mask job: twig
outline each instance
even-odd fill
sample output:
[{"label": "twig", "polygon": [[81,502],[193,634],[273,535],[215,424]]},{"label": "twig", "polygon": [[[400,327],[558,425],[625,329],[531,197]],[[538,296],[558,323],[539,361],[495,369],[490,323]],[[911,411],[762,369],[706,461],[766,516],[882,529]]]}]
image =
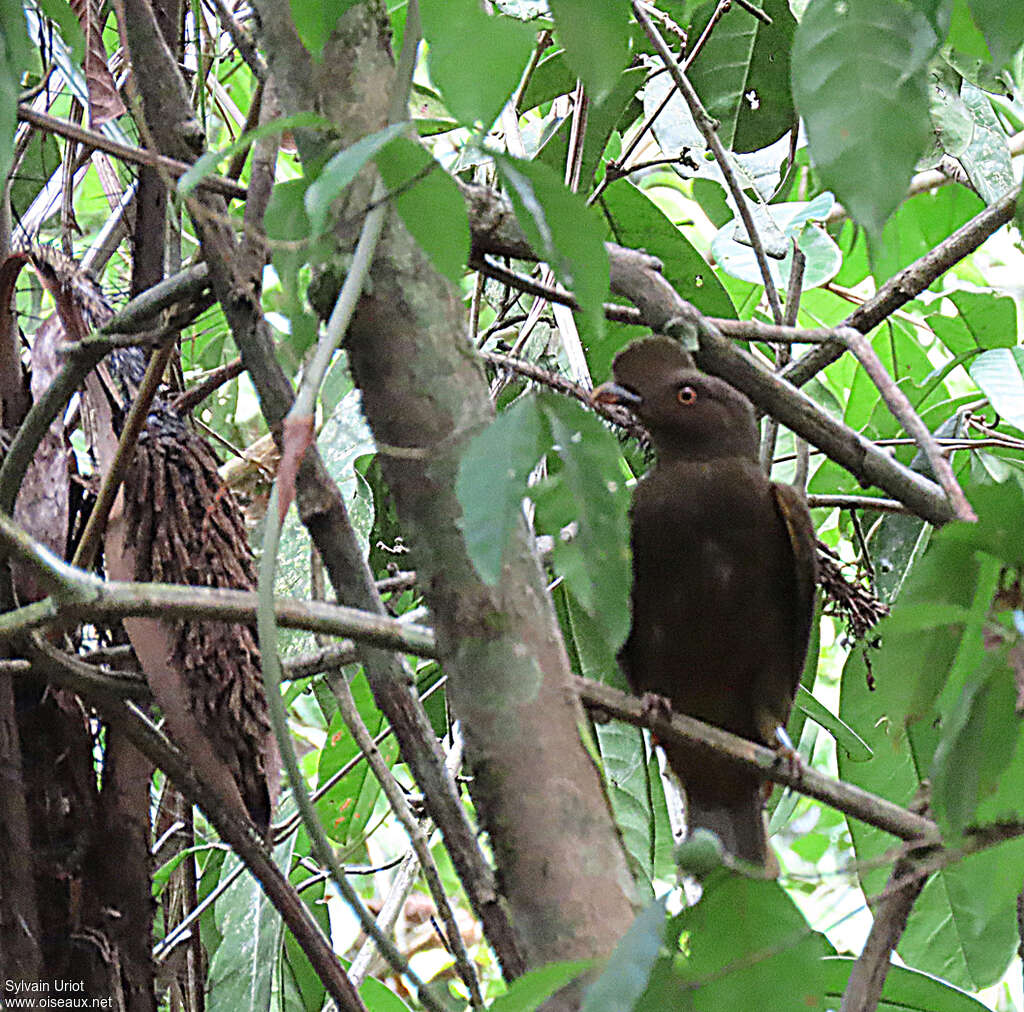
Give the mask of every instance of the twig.
[{"label": "twig", "polygon": [[[171,584],[106,581],[69,565],[33,539],[7,515],[0,515],[0,555],[14,555],[29,565],[48,584],[57,588],[52,596],[0,615],[0,640],[56,622],[81,619],[118,618],[137,616],[167,618],[205,618],[233,622],[253,622],[257,610],[256,592]],[[281,626],[349,637],[379,647],[435,657],[437,650],[432,630],[382,615],[322,602],[279,599],[275,601],[276,616]]]},{"label": "twig", "polygon": [[394,813],[405,830],[421,867],[430,893],[447,931],[447,941],[454,956],[459,975],[468,989],[473,1008],[483,1008],[483,1002],[477,974],[465,946],[461,933],[429,847],[427,838],[411,810],[403,792],[373,741],[358,711],[345,675],[339,671],[328,675],[328,682],[338,704],[343,721],[360,750],[364,754]]},{"label": "twig", "polygon": [[[174,178],[180,177],[192,167],[186,163],[112,140],[103,134],[32,109],[27,106],[19,106],[17,111],[18,119],[30,123],[43,130],[89,146],[115,156],[131,163],[159,168]],[[197,185],[232,199],[246,199],[246,188],[236,182],[211,174],[205,176]]]},{"label": "twig", "polygon": [[151,404],[163,379],[164,372],[176,347],[175,342],[167,341],[150,358],[142,383],[128,413],[112,460],[72,561],[73,565],[82,569],[91,569],[111,510],[121,486],[133,460],[137,439],[145,426]]},{"label": "twig", "polygon": [[892,413],[924,453],[937,479],[949,498],[957,519],[972,522],[977,521],[977,516],[957,482],[948,458],[942,453],[930,431],[921,419],[904,393],[889,376],[870,343],[865,336],[853,328],[845,327],[838,330],[838,335],[851,350],[874,383]]},{"label": "twig", "polygon": [[[930,251],[886,281],[873,297],[852,312],[841,324],[867,334],[886,318],[930,286],[940,275],[974,251],[992,234],[1012,219],[1021,187],[1016,187],[986,208]],[[812,350],[786,368],[782,375],[795,386],[801,386],[842,355],[845,345],[838,341]]]},{"label": "twig", "polygon": [[906,855],[895,863],[886,886],[883,899],[876,903],[872,927],[861,953],[852,968],[841,1001],[840,1012],[875,1012],[891,962],[891,955],[904,931],[913,905],[923,888],[931,872],[919,864],[912,855]]},{"label": "twig", "polygon": [[695,123],[705,138],[718,163],[737,208],[758,263],[772,315],[776,323],[781,323],[784,317],[780,301],[769,267],[765,251],[742,189],[738,181],[727,152],[718,137],[716,124],[708,115],[694,89],[675,62],[666,43],[640,3],[633,0],[632,5],[635,16],[668,70],[691,112]]}]

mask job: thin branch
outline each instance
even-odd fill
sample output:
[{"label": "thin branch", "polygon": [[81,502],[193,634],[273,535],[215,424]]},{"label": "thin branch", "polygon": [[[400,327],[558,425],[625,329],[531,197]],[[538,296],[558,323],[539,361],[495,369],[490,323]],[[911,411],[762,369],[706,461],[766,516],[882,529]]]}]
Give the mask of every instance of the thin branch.
[{"label": "thin branch", "polygon": [[876,1009],[891,963],[891,957],[905,929],[913,905],[923,888],[931,872],[919,864],[911,854],[896,861],[885,889],[885,898],[875,906],[872,927],[861,953],[852,968],[841,1001],[840,1012],[872,1012]]},{"label": "thin branch", "polygon": [[[947,270],[976,250],[990,236],[1013,218],[1021,187],[1015,187],[954,232],[930,251],[886,281],[873,297],[853,311],[841,324],[866,334],[894,312],[926,289]],[[837,341],[812,350],[786,368],[782,375],[795,386],[801,386],[843,354],[846,346]]]},{"label": "thin branch", "polygon": [[839,329],[838,334],[854,354],[879,391],[893,415],[924,453],[937,479],[946,493],[958,519],[970,522],[976,521],[977,517],[957,481],[947,456],[941,452],[931,432],[921,419],[902,390],[888,374],[867,338],[857,330],[848,327]]},{"label": "thin branch", "polygon": [[395,815],[405,830],[424,874],[425,881],[446,929],[448,943],[454,956],[459,974],[467,988],[474,1008],[484,1007],[477,974],[467,951],[451,905],[443,886],[426,837],[411,809],[402,790],[372,739],[359,713],[344,673],[336,672],[328,675],[328,682],[338,704],[343,721],[361,751],[365,756]]},{"label": "thin branch", "polygon": [[[183,175],[192,167],[186,163],[112,140],[103,134],[32,109],[27,106],[19,106],[17,111],[18,119],[29,123],[45,131],[89,146],[135,164],[159,168],[175,179]],[[209,173],[196,185],[232,199],[246,200],[247,189],[234,181]]]},{"label": "thin branch", "polygon": [[[215,619],[232,622],[254,622],[258,597],[256,592],[171,584],[106,581],[66,563],[32,538],[7,515],[0,515],[0,555],[13,555],[27,563],[46,584],[57,588],[52,596],[0,615],[0,640],[59,621],[137,616],[164,618]],[[278,620],[282,626],[347,637],[375,646],[436,657],[437,651],[432,630],[386,616],[322,602],[279,599],[274,603]]]},{"label": "thin branch", "polygon": [[600,711],[639,727],[646,727],[656,733],[661,741],[703,746],[717,755],[730,758],[771,780],[785,785],[802,794],[823,802],[848,815],[905,840],[920,843],[934,843],[940,840],[939,828],[932,821],[854,786],[824,775],[812,769],[795,770],[774,751],[682,714],[672,714],[670,720],[644,706],[642,701],[605,685],[577,677],[574,681],[576,691],[588,709]]},{"label": "thin branch", "polygon": [[718,136],[716,123],[709,117],[693,87],[673,59],[672,54],[657,28],[653,24],[641,4],[633,0],[632,7],[638,21],[668,70],[691,112],[694,122],[705,138],[719,165],[746,231],[757,261],[772,315],[776,323],[782,323],[784,317],[782,308],[761,240],[745,197],[728,155]]}]

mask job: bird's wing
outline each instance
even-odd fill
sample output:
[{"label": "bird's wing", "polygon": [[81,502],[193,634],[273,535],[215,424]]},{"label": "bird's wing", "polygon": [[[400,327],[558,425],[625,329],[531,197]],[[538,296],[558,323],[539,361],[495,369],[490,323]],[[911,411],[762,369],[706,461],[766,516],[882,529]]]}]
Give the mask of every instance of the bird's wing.
[{"label": "bird's wing", "polygon": [[793,657],[799,662],[793,674],[793,684],[794,692],[801,676],[802,660],[806,654],[814,611],[814,600],[817,570],[817,550],[813,524],[803,495],[789,484],[772,483],[771,487],[776,507],[788,533],[793,555],[795,581]]}]

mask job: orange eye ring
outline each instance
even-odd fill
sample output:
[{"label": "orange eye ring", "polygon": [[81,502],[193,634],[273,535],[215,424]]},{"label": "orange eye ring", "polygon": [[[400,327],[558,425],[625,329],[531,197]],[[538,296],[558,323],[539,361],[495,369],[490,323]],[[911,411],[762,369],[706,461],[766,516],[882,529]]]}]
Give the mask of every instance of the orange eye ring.
[{"label": "orange eye ring", "polygon": [[697,391],[690,385],[684,385],[677,391],[677,399],[680,404],[686,406],[692,405],[697,401],[698,397]]}]

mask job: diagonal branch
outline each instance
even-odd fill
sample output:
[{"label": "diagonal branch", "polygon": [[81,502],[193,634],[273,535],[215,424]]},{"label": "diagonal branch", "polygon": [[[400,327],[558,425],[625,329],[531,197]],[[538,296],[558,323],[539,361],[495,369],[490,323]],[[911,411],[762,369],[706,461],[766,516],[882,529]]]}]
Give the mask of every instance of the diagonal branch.
[{"label": "diagonal branch", "polygon": [[639,727],[646,727],[655,732],[661,741],[695,744],[756,770],[765,777],[825,803],[846,814],[907,841],[922,843],[939,841],[939,830],[933,821],[854,786],[824,775],[812,769],[795,770],[774,751],[683,714],[672,714],[669,719],[644,707],[642,701],[608,686],[577,677],[574,682],[576,690],[587,707],[607,714]]}]

